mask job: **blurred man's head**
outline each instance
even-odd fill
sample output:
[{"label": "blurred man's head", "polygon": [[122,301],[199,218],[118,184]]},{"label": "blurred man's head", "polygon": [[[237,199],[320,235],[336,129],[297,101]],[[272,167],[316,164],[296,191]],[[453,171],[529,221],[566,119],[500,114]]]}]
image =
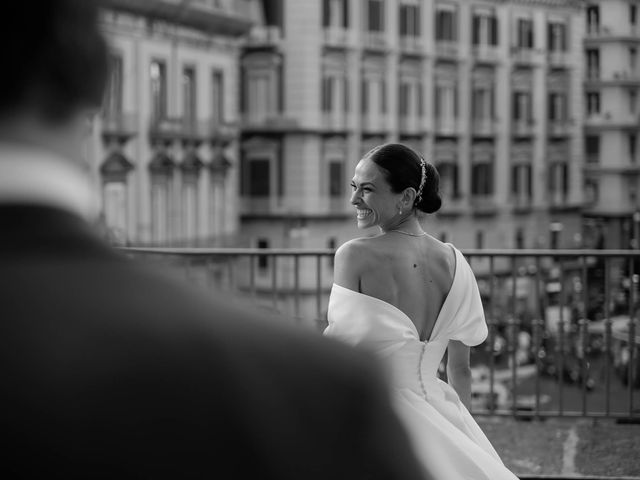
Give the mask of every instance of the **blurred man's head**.
[{"label": "blurred man's head", "polygon": [[67,156],[76,157],[81,148],[82,139],[87,130],[87,115],[97,110],[102,102],[107,74],[107,45],[98,28],[97,0],[39,0],[35,3],[22,0],[13,1],[3,3],[4,28],[0,29],[0,44],[3,73],[0,77],[0,141],[6,141],[30,144],[50,149]]}]

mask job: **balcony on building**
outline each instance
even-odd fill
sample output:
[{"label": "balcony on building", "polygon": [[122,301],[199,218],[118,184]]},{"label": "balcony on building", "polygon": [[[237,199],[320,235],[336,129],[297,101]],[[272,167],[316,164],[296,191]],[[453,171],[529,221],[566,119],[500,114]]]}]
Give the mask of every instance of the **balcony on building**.
[{"label": "balcony on building", "polygon": [[244,35],[250,30],[252,23],[250,19],[250,3],[243,1],[228,0],[224,1],[208,0],[194,0],[190,1],[178,0],[106,0],[101,3],[104,7],[143,16],[150,19],[156,19],[180,24],[213,34],[237,37]]},{"label": "balcony on building", "polygon": [[616,27],[595,25],[588,25],[585,32],[584,43],[585,46],[594,45],[606,42],[637,42],[640,35],[640,26],[636,25],[626,25],[622,23]]},{"label": "balcony on building", "polygon": [[386,52],[388,49],[388,42],[386,33],[383,31],[367,31],[363,32],[362,45],[364,49],[369,51],[376,52]]},{"label": "balcony on building", "polygon": [[419,135],[423,133],[422,122],[422,117],[415,115],[400,115],[398,123],[399,127],[399,131],[401,135]]},{"label": "balcony on building", "polygon": [[285,114],[276,112],[272,113],[258,112],[246,113],[242,116],[242,123],[241,128],[246,131],[257,132],[279,132],[296,131],[300,129],[300,125],[297,119],[289,117]]},{"label": "balcony on building", "polygon": [[604,86],[604,85],[617,86],[637,87],[638,83],[640,83],[640,74],[637,69],[632,70],[630,69],[622,69],[609,72],[602,72],[598,71],[588,72],[587,82],[591,85]]},{"label": "balcony on building", "polygon": [[570,135],[571,131],[572,123],[568,120],[549,120],[547,125],[548,129],[548,135],[551,137],[565,137]]},{"label": "balcony on building", "polygon": [[435,52],[437,57],[444,60],[457,60],[459,57],[459,45],[457,41],[441,40],[436,40],[436,48]]},{"label": "balcony on building", "polygon": [[216,118],[203,123],[207,139],[214,143],[225,145],[238,138],[239,134],[239,124],[232,122],[222,121]]},{"label": "balcony on building", "polygon": [[335,218],[344,218],[353,216],[355,213],[353,205],[350,204],[348,196],[340,196],[322,195],[314,202],[312,215]]},{"label": "balcony on building", "polygon": [[350,129],[350,118],[348,114],[344,112],[322,112],[322,124],[323,130],[331,132],[344,132]]},{"label": "balcony on building", "polygon": [[149,125],[149,135],[152,140],[168,141],[173,140],[177,140],[200,141],[205,139],[207,135],[206,127],[202,123],[195,119],[178,116],[162,116],[155,119],[152,118]]},{"label": "balcony on building", "polygon": [[512,129],[512,135],[518,137],[530,137],[534,135],[535,125],[534,121],[528,121],[516,120],[511,123]]},{"label": "balcony on building", "polygon": [[424,44],[421,37],[413,35],[401,35],[399,41],[400,53],[404,55],[411,56],[419,56],[424,55]]},{"label": "balcony on building", "polygon": [[361,116],[361,126],[363,133],[370,134],[386,134],[389,128],[387,116],[383,114],[367,114]]},{"label": "balcony on building", "polygon": [[547,55],[547,62],[550,68],[569,68],[571,65],[571,56],[569,52],[565,51],[557,50],[549,51]]},{"label": "balcony on building", "polygon": [[608,111],[598,114],[591,114],[586,117],[585,122],[585,129],[593,131],[626,129],[635,130],[639,127],[639,119],[637,114],[619,112],[613,113]]},{"label": "balcony on building", "polygon": [[255,196],[245,195],[241,197],[240,211],[241,215],[249,215],[253,216],[268,215],[285,215],[288,211],[283,197],[274,195],[266,196]]},{"label": "balcony on building", "polygon": [[480,119],[473,119],[471,124],[472,128],[472,134],[477,137],[488,137],[496,135],[496,120],[489,118],[482,118]]},{"label": "balcony on building", "polygon": [[464,199],[460,195],[456,196],[448,195],[443,195],[442,200],[442,205],[441,209],[437,213],[437,215],[443,217],[452,217],[459,216],[467,212],[468,208]]},{"label": "balcony on building", "polygon": [[112,112],[104,112],[101,117],[101,125],[102,135],[106,137],[114,137],[122,140],[126,140],[136,135],[138,131],[138,115],[134,113]]},{"label": "balcony on building", "polygon": [[567,192],[561,191],[550,191],[547,196],[549,208],[553,210],[559,210],[557,209],[563,210],[569,207],[569,200]]},{"label": "balcony on building", "polygon": [[436,135],[443,136],[454,136],[460,134],[460,123],[458,119],[454,118],[436,118],[434,124],[434,131]]},{"label": "balcony on building", "polygon": [[492,64],[496,64],[500,62],[500,56],[499,51],[497,46],[486,44],[481,44],[477,45],[472,45],[472,54],[473,60],[477,63]]},{"label": "balcony on building", "polygon": [[257,25],[252,27],[246,39],[245,44],[244,43],[245,48],[277,48],[280,44],[282,40],[282,32],[279,26],[263,25]]},{"label": "balcony on building", "polygon": [[529,66],[535,64],[535,50],[531,48],[523,47],[512,47],[511,51],[513,63],[518,65]]},{"label": "balcony on building", "polygon": [[513,194],[511,198],[511,202],[514,213],[528,213],[532,211],[533,205],[533,200],[531,196],[522,192],[521,194]]},{"label": "balcony on building", "polygon": [[352,45],[353,37],[351,31],[343,27],[335,26],[326,26],[323,31],[324,44],[329,47],[336,48],[346,48]]},{"label": "balcony on building", "polygon": [[488,216],[496,214],[498,210],[497,202],[493,194],[472,194],[471,199],[471,205],[472,213],[476,216]]}]

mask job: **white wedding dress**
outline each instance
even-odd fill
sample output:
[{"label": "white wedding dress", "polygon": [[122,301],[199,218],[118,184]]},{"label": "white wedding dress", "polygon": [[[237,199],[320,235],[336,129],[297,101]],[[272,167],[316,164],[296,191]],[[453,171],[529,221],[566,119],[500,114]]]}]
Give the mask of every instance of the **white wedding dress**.
[{"label": "white wedding dress", "polygon": [[487,336],[487,328],[475,278],[464,256],[454,247],[456,258],[455,274],[450,291],[438,316],[429,340],[422,342],[414,324],[401,310],[382,300],[333,284],[328,311],[329,325],[325,331],[325,335],[374,351],[389,369],[396,409],[410,435],[418,457],[436,480],[475,479],[499,480],[504,479],[517,480],[516,476],[505,467],[491,444],[460,400],[454,388],[437,378],[437,371],[450,339],[459,340],[470,346],[481,344]]}]

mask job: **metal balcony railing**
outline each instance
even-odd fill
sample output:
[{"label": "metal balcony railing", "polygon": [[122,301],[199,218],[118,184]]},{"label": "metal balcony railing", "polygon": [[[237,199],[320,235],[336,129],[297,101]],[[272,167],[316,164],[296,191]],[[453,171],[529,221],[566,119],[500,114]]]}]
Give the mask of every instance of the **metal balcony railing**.
[{"label": "metal balcony railing", "polygon": [[[472,409],[474,414],[513,416],[529,418],[556,417],[604,417],[640,421],[640,325],[638,321],[640,262],[640,250],[486,250],[463,250],[475,273],[482,298],[489,330],[488,338],[483,344],[472,349]],[[326,311],[332,280],[333,250],[271,249],[192,249],[126,248],[124,254],[145,262],[161,262],[181,273],[190,281],[205,287],[235,293],[258,305],[274,310],[299,322],[323,328],[326,324]],[[305,235],[305,228],[292,220],[288,240],[293,243]]]}]

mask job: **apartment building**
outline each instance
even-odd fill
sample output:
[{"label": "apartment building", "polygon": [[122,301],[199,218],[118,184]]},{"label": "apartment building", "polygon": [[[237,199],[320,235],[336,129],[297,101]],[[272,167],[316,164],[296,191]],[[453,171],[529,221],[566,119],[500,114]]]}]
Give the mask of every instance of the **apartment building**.
[{"label": "apartment building", "polygon": [[102,18],[102,25],[111,47],[111,76],[103,110],[95,122],[93,141],[88,152],[96,188],[100,193],[102,219],[114,243],[162,246],[214,246],[228,244],[234,237],[238,229],[237,191],[239,139],[237,99],[239,41],[251,28],[252,9],[259,6],[251,0],[108,0]]},{"label": "apartment building", "polygon": [[585,108],[585,132],[584,142],[585,156],[584,175],[585,207],[584,211],[586,239],[590,246],[602,248],[639,248],[638,237],[640,218],[640,162],[638,148],[638,134],[640,123],[638,96],[640,89],[640,72],[638,54],[640,47],[640,2],[636,0],[587,1],[585,14],[586,28],[583,44],[586,66],[584,82]]},{"label": "apartment building", "polygon": [[[571,248],[583,245],[581,215],[583,180],[583,38],[585,27],[583,2],[575,0],[323,0],[264,0],[264,16],[248,37],[241,57],[242,138],[240,167],[242,244],[257,247],[334,247],[355,236],[377,232],[357,232],[348,184],[358,160],[373,146],[386,142],[402,142],[415,148],[439,168],[444,205],[439,213],[424,218],[425,230],[462,248]],[[268,285],[271,265],[263,260],[261,269]],[[292,269],[283,266],[278,278],[285,283]],[[321,277],[331,279],[331,264],[326,264]]]},{"label": "apartment building", "polygon": [[244,242],[253,246],[323,247],[336,245],[358,234],[353,227],[353,209],[349,204],[348,183],[358,159],[374,145],[395,140],[412,146],[437,165],[441,175],[444,204],[441,212],[424,220],[427,230],[462,247],[571,247],[580,244],[580,209],[582,202],[582,94],[583,66],[582,41],[585,25],[580,1],[543,0],[483,1],[427,0],[265,0],[264,24],[254,28],[242,55],[241,217]]}]

